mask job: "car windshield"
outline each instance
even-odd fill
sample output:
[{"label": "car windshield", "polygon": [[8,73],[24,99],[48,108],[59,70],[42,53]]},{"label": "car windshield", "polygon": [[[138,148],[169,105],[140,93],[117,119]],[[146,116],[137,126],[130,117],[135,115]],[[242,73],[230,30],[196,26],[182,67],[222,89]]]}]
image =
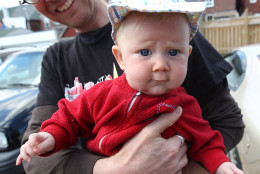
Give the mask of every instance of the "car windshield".
[{"label": "car windshield", "polygon": [[0,67],[0,88],[11,88],[19,86],[38,86],[38,85],[40,81],[41,68],[41,64],[44,52],[45,51],[36,51],[34,52],[30,52],[17,54],[9,56]]}]

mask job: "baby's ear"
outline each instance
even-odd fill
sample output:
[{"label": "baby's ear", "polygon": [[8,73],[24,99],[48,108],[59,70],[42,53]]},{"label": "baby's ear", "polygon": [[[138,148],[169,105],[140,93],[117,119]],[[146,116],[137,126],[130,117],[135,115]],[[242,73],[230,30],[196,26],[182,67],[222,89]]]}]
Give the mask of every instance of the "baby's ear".
[{"label": "baby's ear", "polygon": [[122,54],[119,46],[118,45],[114,45],[112,48],[112,52],[116,59],[121,69],[124,71],[125,69],[123,62]]},{"label": "baby's ear", "polygon": [[189,46],[189,56],[191,54],[192,50],[192,46],[190,44]]}]

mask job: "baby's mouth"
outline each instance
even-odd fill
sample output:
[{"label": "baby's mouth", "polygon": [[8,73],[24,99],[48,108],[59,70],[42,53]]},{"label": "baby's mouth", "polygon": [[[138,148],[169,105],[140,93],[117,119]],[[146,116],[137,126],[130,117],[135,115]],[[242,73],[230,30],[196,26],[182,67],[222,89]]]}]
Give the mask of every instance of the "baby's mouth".
[{"label": "baby's mouth", "polygon": [[168,80],[165,78],[158,78],[156,79],[152,79],[156,82],[164,82]]},{"label": "baby's mouth", "polygon": [[65,4],[60,7],[56,9],[58,10],[55,11],[59,12],[63,12],[70,8],[74,0],[68,0],[64,3]]}]

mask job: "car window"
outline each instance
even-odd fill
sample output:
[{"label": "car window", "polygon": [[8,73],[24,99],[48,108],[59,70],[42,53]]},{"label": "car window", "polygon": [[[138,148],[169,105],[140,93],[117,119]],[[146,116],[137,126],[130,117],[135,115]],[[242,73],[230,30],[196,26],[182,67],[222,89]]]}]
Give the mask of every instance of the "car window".
[{"label": "car window", "polygon": [[1,88],[12,87],[22,85],[38,85],[39,83],[40,76],[41,70],[41,64],[44,52],[42,51],[38,51],[36,52],[32,52],[24,53],[13,55],[7,58],[7,60],[1,65],[0,70],[0,86]]},{"label": "car window", "polygon": [[229,86],[231,90],[236,91],[241,84],[244,78],[246,70],[246,55],[241,51],[237,51],[233,52],[224,56],[225,60],[233,67],[233,70],[229,73],[227,77]]}]

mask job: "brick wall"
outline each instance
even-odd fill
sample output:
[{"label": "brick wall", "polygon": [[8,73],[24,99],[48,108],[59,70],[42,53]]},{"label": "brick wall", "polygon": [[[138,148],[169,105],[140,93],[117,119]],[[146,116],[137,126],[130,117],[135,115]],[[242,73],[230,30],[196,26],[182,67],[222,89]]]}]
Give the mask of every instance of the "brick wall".
[{"label": "brick wall", "polygon": [[256,13],[260,13],[260,0],[256,0],[258,1],[255,3],[249,3],[250,0],[240,0],[240,3],[243,9],[242,10],[244,10],[246,8],[248,8],[249,15]]},{"label": "brick wall", "polygon": [[226,11],[232,10],[236,10],[236,0],[214,0],[214,7],[207,8],[205,12],[203,13],[206,14],[211,14],[215,12]]}]

